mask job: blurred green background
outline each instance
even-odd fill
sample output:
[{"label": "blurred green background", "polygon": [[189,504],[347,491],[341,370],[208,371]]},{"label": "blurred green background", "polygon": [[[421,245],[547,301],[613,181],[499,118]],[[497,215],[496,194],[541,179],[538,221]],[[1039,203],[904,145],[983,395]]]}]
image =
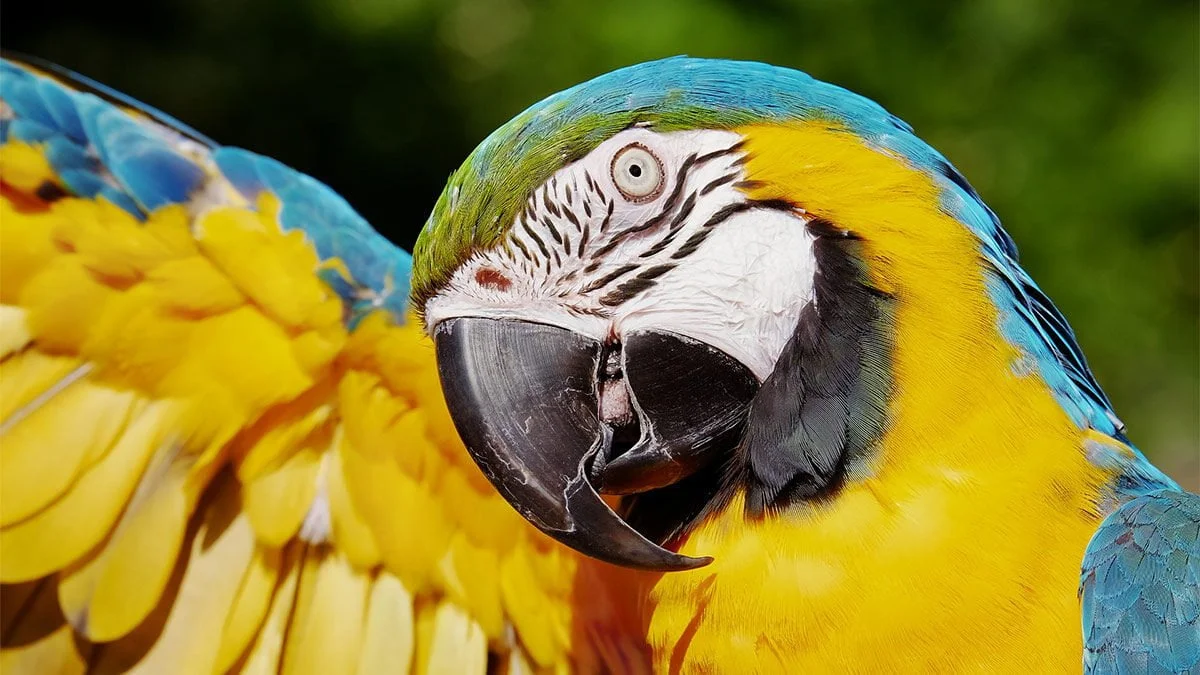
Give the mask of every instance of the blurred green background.
[{"label": "blurred green background", "polygon": [[1019,244],[1026,267],[1064,311],[1132,437],[1158,464],[1192,490],[1200,489],[1200,236],[1200,59],[1198,2],[1067,2],[1060,0],[985,0],[963,4],[864,0],[744,3],[738,0],[620,0],[604,3],[548,0],[201,0],[113,3],[23,0],[0,7],[0,44],[64,64],[173,114],[214,138],[276,157],[333,185],[384,234],[410,247],[447,175],[488,132],[538,98],[618,66],[674,54],[761,60],[797,68],[867,95],[904,119],[960,168],[1002,219]]}]

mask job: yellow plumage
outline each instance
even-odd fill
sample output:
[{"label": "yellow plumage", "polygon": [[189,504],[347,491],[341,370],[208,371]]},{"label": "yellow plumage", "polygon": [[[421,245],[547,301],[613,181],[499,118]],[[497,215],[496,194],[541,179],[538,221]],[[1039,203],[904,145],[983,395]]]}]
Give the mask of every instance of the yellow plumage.
[{"label": "yellow plumage", "polygon": [[1078,582],[1080,556],[1102,516],[1094,505],[1110,474],[1087,461],[1083,435],[1036,376],[1020,376],[1020,355],[998,332],[995,310],[987,301],[972,234],[939,209],[937,189],[929,177],[823,123],[744,128],[753,198],[794,200],[810,214],[839,224],[862,236],[874,282],[897,298],[891,419],[875,464],[853,473],[836,499],[793,507],[786,515],[746,519],[740,497],[690,536],[681,551],[716,558],[708,568],[664,576],[648,593],[651,619],[648,634],[658,670],[716,671],[728,664],[750,664],[761,672],[921,672],[974,665],[979,672],[1077,672],[1081,653],[1078,604],[1071,592]]},{"label": "yellow plumage", "polygon": [[[5,470],[0,476],[0,492],[4,497],[0,505],[0,523],[5,525],[21,521],[40,511],[63,494],[82,472],[104,457],[116,437],[123,429],[134,407],[135,395],[127,391],[117,391],[82,381],[69,386],[51,402],[36,409],[4,435],[4,442],[0,449],[0,461]],[[60,449],[53,464],[45,461],[45,451],[47,447]]]},{"label": "yellow plumage", "polygon": [[[381,312],[368,316],[351,332],[344,326],[342,301],[315,274],[340,262],[321,261],[300,232],[284,233],[277,223],[279,204],[268,194],[254,206],[233,201],[196,212],[167,206],[140,223],[110,202],[70,198],[44,203],[34,192],[54,175],[37,147],[11,142],[0,148],[0,485],[0,577],[4,584],[3,672],[223,672],[272,673],[485,672],[490,651],[509,673],[599,667],[606,651],[629,663],[644,657],[643,642],[610,603],[571,603],[580,574],[595,588],[605,575],[532,529],[495,493],[463,450],[442,401],[431,347],[413,321],[401,327]],[[617,647],[592,645],[600,633],[620,636]]]}]

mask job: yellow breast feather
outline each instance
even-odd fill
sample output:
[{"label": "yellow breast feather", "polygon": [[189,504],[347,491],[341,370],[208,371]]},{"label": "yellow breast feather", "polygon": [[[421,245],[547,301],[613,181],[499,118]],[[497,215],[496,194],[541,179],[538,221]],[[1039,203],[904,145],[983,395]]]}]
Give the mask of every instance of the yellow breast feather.
[{"label": "yellow breast feather", "polygon": [[321,261],[301,232],[280,229],[278,201],[266,192],[257,204],[216,206],[194,214],[181,206],[162,207],[142,223],[109,201],[63,197],[40,147],[12,141],[0,148],[0,384],[0,560],[4,613],[3,672],[104,672],[486,672],[489,656],[513,672],[642,662],[644,645],[618,601],[578,602],[576,583],[595,588],[609,574],[533,530],[494,492],[461,446],[442,400],[431,347],[415,321],[400,324],[380,311],[347,329],[341,300],[315,273],[339,261]]},{"label": "yellow breast feather", "polygon": [[744,128],[752,198],[787,200],[863,239],[870,282],[896,299],[893,382],[887,427],[869,467],[851,475],[836,494],[757,519],[746,518],[740,496],[686,539],[681,552],[714,556],[709,568],[664,576],[647,590],[651,613],[649,636],[660,671],[718,672],[720,664],[744,664],[747,672],[1070,672],[1078,669],[1081,650],[1076,589],[1082,552],[1101,517],[1096,501],[1109,475],[1087,462],[1081,431],[1065,414],[1040,379],[1015,367],[1021,354],[1001,337],[969,230],[939,209],[937,188],[929,177],[833,126],[815,123]]}]

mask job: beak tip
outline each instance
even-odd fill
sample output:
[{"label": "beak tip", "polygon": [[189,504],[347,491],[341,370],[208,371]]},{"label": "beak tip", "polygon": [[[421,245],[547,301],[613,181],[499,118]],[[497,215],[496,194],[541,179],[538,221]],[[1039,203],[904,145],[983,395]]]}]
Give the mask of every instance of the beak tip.
[{"label": "beak tip", "polygon": [[693,557],[680,555],[681,567],[676,571],[684,571],[698,569],[707,566],[713,562],[714,558],[710,556]]},{"label": "beak tip", "polygon": [[673,572],[693,570],[704,567],[713,562],[713,558],[709,556],[692,557],[667,550],[648,542],[648,546],[634,553],[627,550],[607,550],[601,540],[593,539],[585,544],[575,541],[563,541],[563,543],[585,554],[611,564],[653,572]]}]

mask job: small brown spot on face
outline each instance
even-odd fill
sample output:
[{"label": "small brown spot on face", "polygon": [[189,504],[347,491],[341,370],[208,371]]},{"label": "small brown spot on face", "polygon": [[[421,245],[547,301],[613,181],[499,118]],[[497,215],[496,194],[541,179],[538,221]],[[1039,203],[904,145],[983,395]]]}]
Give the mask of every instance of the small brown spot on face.
[{"label": "small brown spot on face", "polygon": [[491,268],[480,268],[475,275],[475,281],[481,286],[501,291],[507,291],[511,285],[510,279],[500,272]]}]

